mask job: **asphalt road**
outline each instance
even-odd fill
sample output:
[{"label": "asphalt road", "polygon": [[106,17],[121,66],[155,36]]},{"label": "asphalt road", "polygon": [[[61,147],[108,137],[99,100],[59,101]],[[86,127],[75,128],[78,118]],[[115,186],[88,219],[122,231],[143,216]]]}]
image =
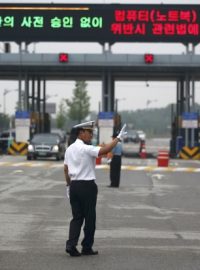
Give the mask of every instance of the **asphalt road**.
[{"label": "asphalt road", "polygon": [[[85,270],[130,270],[200,270],[200,172],[168,171],[154,171],[142,169],[135,171],[127,168],[122,170],[120,188],[114,189],[106,187],[109,183],[109,169],[99,166],[96,171],[99,190],[97,208],[97,227],[94,248],[99,250],[99,256],[72,258],[65,253],[65,243],[68,233],[68,228],[71,215],[69,202],[65,197],[65,186],[62,162],[48,161],[43,160],[34,162],[26,161],[24,157],[1,157],[0,162],[0,270],[76,270],[80,269]],[[174,161],[173,166],[184,167],[188,166],[198,168],[200,162]],[[123,159],[123,164],[136,165],[148,165],[150,161]]]}]

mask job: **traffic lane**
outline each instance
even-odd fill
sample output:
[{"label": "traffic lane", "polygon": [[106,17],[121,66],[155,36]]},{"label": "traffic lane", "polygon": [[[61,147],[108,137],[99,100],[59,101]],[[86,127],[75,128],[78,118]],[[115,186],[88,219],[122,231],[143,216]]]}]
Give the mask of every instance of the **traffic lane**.
[{"label": "traffic lane", "polygon": [[[122,169],[128,170],[126,169],[128,169],[132,170],[133,168],[125,167],[128,166],[143,166],[145,171],[147,168],[144,167],[152,167],[155,171],[162,170],[175,169],[180,167],[181,168],[187,168],[189,172],[190,170],[188,169],[193,168],[199,168],[200,162],[199,160],[191,160],[173,159],[169,159],[169,166],[167,167],[160,167],[156,169],[156,168],[158,164],[157,158],[132,158],[132,156],[128,157],[123,156],[122,159]],[[10,169],[15,168],[16,171],[19,170],[24,167],[29,167],[33,168],[42,167],[46,167],[47,169],[56,168],[56,167],[61,169],[63,166],[63,161],[57,161],[49,159],[39,159],[35,161],[27,161],[25,157],[23,156],[0,156],[0,168],[1,172],[4,171],[4,167],[10,167]],[[101,161],[102,166],[103,165],[107,165],[107,158],[103,157]],[[97,169],[99,168],[97,165]],[[143,168],[139,168],[139,170],[141,169]]]},{"label": "traffic lane", "polygon": [[64,252],[65,241],[68,233],[68,227],[71,215],[69,203],[64,197],[63,173],[61,169],[57,168],[47,170],[46,168],[26,168],[19,175],[10,170],[4,176],[0,176],[1,181],[1,212],[1,238],[0,253],[3,269],[67,269],[65,268],[76,269],[81,268],[86,269],[110,269],[133,269],[133,265],[138,269],[177,269],[177,264],[182,269],[198,269],[199,263],[199,212],[198,197],[199,183],[197,174],[191,174],[189,183],[185,173],[167,173],[162,175],[143,172],[122,171],[121,184],[119,189],[108,188],[109,180],[109,170],[97,170],[97,181],[99,189],[97,208],[97,228],[95,240],[95,247],[99,249],[100,255],[89,258],[84,257],[79,260],[68,257]]},{"label": "traffic lane", "polygon": [[[163,173],[143,172],[121,171],[121,179],[120,188],[118,189],[107,188],[105,185],[109,183],[108,178],[108,172],[104,172],[105,176],[103,177],[104,181],[102,181],[102,177],[97,177],[97,182],[100,190],[99,195],[100,198],[98,207],[103,211],[102,215],[105,215],[107,208],[108,210],[107,217],[113,217],[113,222],[110,227],[122,227],[120,223],[128,225],[130,221],[130,229],[132,224],[137,225],[136,228],[142,228],[147,224],[149,229],[169,230],[172,223],[179,231],[192,230],[199,231],[200,211],[199,199],[200,189],[199,175],[191,173],[189,174],[181,172],[173,173]],[[127,212],[127,219],[122,219],[123,215]],[[134,219],[133,213],[137,218]],[[119,219],[115,220],[118,215]]]},{"label": "traffic lane", "polygon": [[[170,139],[168,138],[147,138],[144,143],[147,158],[149,158],[153,157],[153,158],[157,157],[159,150],[163,150],[164,149],[169,151],[170,143]],[[130,142],[128,143],[122,143],[122,148],[123,156],[127,157],[131,157],[136,158],[140,156],[140,142],[134,143],[135,142]]]},{"label": "traffic lane", "polygon": [[[199,190],[199,179],[197,175],[190,175],[192,180],[188,184],[188,180],[183,173],[174,174],[170,173],[164,174],[157,174],[141,172],[136,173],[122,171],[121,184],[120,189],[105,189],[105,183],[99,183],[100,188],[104,191],[101,196],[105,196],[99,202],[98,212],[101,208],[101,215],[104,218],[100,220],[102,230],[96,232],[101,234],[101,241],[100,246],[107,250],[109,255],[115,253],[117,259],[121,256],[125,263],[131,261],[135,267],[131,269],[177,269],[177,264],[182,269],[196,268],[199,262],[199,218],[199,196],[192,196],[194,190]],[[120,269],[124,269],[122,263]],[[109,223],[104,222],[109,220]]]},{"label": "traffic lane", "polygon": [[[145,204],[143,207],[133,200],[143,197],[149,200],[153,198],[162,205],[167,204],[164,208],[152,204],[151,208],[147,207],[148,212],[151,210],[159,213],[163,216],[166,212],[170,217],[170,214],[177,214],[185,211],[190,216],[198,216],[199,207],[197,199],[198,201],[199,189],[199,177],[195,174],[186,175],[182,173],[171,174],[151,173],[122,172],[121,185],[120,189],[115,190],[110,190],[107,186],[109,183],[109,171],[100,172],[96,173],[105,174],[103,182],[99,181],[99,177],[96,179],[100,189],[99,196],[104,196],[107,204],[109,201],[108,195],[112,194],[113,200],[118,199],[115,203],[111,204],[111,208],[118,210],[124,210],[133,208],[135,210],[145,210]],[[1,193],[1,200],[9,198],[18,202],[26,202],[26,208],[30,202],[32,212],[37,209],[37,203],[40,205],[39,199],[43,201],[42,206],[48,205],[49,201],[54,199],[54,204],[61,199],[63,199],[64,193],[64,181],[63,174],[59,169],[44,170],[40,170],[36,169],[26,169],[23,174],[22,170],[10,171],[8,178],[0,182],[5,184]],[[55,189],[59,195],[61,186],[63,194],[59,196],[51,194]],[[199,226],[198,221],[192,225],[195,226]],[[180,196],[174,196],[178,190]],[[123,201],[122,207],[120,204],[120,197]],[[191,205],[192,209],[188,207]]]}]

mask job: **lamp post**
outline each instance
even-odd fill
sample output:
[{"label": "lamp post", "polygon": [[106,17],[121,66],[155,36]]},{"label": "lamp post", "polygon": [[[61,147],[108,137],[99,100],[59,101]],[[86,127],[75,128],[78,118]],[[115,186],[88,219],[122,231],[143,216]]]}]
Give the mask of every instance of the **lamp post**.
[{"label": "lamp post", "polygon": [[6,95],[11,92],[16,91],[18,91],[18,89],[14,89],[8,90],[10,89],[4,89],[3,96],[3,111],[5,115],[6,113]]}]

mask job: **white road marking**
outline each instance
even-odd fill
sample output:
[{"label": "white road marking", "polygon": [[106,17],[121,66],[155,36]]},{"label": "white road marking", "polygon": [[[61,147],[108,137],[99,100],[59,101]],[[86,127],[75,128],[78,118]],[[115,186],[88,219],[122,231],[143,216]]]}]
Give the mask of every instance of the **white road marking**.
[{"label": "white road marking", "polygon": [[46,167],[47,165],[47,164],[40,162],[42,163],[27,163],[26,167],[27,166],[32,167]]},{"label": "white road marking", "polygon": [[[148,166],[140,166],[126,165],[122,165],[121,169],[124,170],[137,171],[164,172],[187,172],[200,173],[200,168],[190,167],[174,167],[172,166],[166,167]],[[11,162],[0,162],[0,166],[3,167],[3,166],[8,167],[39,167],[58,168],[62,168],[63,166],[63,164],[62,163],[54,164],[56,163],[37,162],[17,162],[19,163]],[[110,169],[110,166],[105,164],[100,164],[102,165],[96,165],[96,169]]]},{"label": "white road marking", "polygon": [[[162,239],[171,240],[176,240],[182,238],[182,240],[191,241],[200,241],[200,231],[174,231],[176,232],[165,230],[154,230],[146,228],[134,228],[122,227],[124,228],[112,229],[97,229],[95,232],[95,238],[104,239],[125,239],[129,238],[136,239],[158,239],[164,240]],[[51,226],[53,227],[48,227],[48,230],[46,227],[46,232],[49,232],[53,237],[53,239],[62,239],[68,229],[68,226],[59,226],[55,227]]]},{"label": "white road marking", "polygon": [[27,164],[27,162],[22,162],[18,163],[13,163],[12,165],[13,167],[17,167],[26,166]]},{"label": "white road marking", "polygon": [[10,162],[0,162],[0,166],[7,166],[13,164]]},{"label": "white road marking", "polygon": [[12,173],[22,173],[24,171],[22,170],[16,170]]},{"label": "white road marking", "polygon": [[153,174],[152,177],[153,178],[160,180],[165,177],[164,175],[160,174]]}]

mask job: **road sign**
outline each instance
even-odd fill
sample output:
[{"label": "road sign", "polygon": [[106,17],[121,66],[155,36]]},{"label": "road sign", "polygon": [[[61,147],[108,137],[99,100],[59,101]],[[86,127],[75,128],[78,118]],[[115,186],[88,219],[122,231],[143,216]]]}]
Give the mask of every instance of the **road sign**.
[{"label": "road sign", "polygon": [[182,128],[198,128],[198,113],[194,112],[186,112],[182,114]]},{"label": "road sign", "polygon": [[113,127],[114,125],[114,113],[112,112],[99,112],[98,121],[98,126],[101,127]]},{"label": "road sign", "polygon": [[15,127],[30,127],[30,113],[26,111],[17,111],[15,114]]},{"label": "road sign", "polygon": [[[46,103],[45,112],[51,114],[55,114],[56,112],[56,103],[52,103],[54,102],[50,103],[48,103],[50,102]],[[40,111],[43,111],[43,104],[40,104]]]},{"label": "road sign", "polygon": [[114,113],[112,112],[99,112],[98,118],[101,119],[113,119],[114,115]]},{"label": "road sign", "polygon": [[25,119],[28,118],[26,119],[30,118],[30,113],[26,111],[16,111],[15,114],[15,118],[20,119]]},{"label": "road sign", "polygon": [[45,41],[73,41],[109,43],[120,42],[169,42],[200,43],[200,5],[187,5],[145,4],[43,4],[7,3],[5,4],[0,4],[0,41],[32,42]]}]

